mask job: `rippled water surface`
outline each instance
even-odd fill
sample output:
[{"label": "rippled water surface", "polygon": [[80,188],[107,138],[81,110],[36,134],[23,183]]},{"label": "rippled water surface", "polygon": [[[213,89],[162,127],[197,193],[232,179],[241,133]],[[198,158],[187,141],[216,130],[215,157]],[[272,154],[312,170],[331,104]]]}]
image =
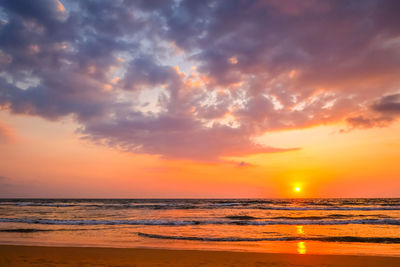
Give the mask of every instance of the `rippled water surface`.
[{"label": "rippled water surface", "polygon": [[95,246],[122,247],[147,247],[197,249],[230,250],[324,254],[360,254],[400,256],[400,199],[218,199],[214,200],[194,199],[155,199],[151,200],[119,199],[66,199],[26,199],[16,200],[2,199],[0,203],[0,243],[7,244]]}]

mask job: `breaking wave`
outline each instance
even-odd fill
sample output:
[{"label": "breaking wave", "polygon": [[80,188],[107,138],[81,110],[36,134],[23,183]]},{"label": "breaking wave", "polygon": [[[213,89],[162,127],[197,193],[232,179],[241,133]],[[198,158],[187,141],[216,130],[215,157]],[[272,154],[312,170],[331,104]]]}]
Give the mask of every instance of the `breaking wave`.
[{"label": "breaking wave", "polygon": [[189,225],[261,225],[259,226],[266,225],[335,225],[358,224],[383,225],[400,225],[400,220],[396,219],[364,219],[342,220],[320,220],[310,219],[292,220],[294,219],[286,220],[245,220],[241,219],[233,220],[66,220],[26,218],[0,218],[0,222],[36,224],[55,225],[150,225],[182,226]]},{"label": "breaking wave", "polygon": [[380,237],[366,237],[344,236],[322,237],[289,237],[267,238],[251,238],[229,237],[205,237],[183,236],[173,236],[153,234],[138,232],[139,236],[150,238],[164,239],[179,240],[202,241],[217,242],[245,242],[268,241],[312,241],[335,242],[351,242],[374,243],[387,243],[389,244],[400,243],[400,238]]}]

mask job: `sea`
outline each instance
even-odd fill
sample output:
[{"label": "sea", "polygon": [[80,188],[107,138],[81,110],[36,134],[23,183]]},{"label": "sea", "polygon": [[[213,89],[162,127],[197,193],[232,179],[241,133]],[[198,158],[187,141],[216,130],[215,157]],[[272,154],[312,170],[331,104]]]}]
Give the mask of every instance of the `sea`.
[{"label": "sea", "polygon": [[54,246],[122,247],[202,250],[245,251],[276,253],[369,255],[400,256],[400,198],[379,198],[369,199],[350,199],[0,199],[0,244]]}]

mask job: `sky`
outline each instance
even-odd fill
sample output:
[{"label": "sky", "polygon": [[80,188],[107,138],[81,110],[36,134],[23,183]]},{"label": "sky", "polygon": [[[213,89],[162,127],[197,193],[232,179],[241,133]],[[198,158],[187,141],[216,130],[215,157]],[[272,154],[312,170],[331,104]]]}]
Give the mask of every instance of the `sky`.
[{"label": "sky", "polygon": [[331,1],[303,0],[228,1],[150,0],[122,1],[0,0],[0,197],[163,198],[241,198],[328,197],[400,197],[400,16],[400,0]]}]

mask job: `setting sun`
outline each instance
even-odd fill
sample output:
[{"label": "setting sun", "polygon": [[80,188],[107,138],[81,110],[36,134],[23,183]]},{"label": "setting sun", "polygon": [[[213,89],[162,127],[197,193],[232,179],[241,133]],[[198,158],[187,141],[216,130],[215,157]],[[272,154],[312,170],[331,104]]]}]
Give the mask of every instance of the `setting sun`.
[{"label": "setting sun", "polygon": [[294,190],[296,192],[300,192],[301,190],[301,188],[299,187],[295,187]]}]

